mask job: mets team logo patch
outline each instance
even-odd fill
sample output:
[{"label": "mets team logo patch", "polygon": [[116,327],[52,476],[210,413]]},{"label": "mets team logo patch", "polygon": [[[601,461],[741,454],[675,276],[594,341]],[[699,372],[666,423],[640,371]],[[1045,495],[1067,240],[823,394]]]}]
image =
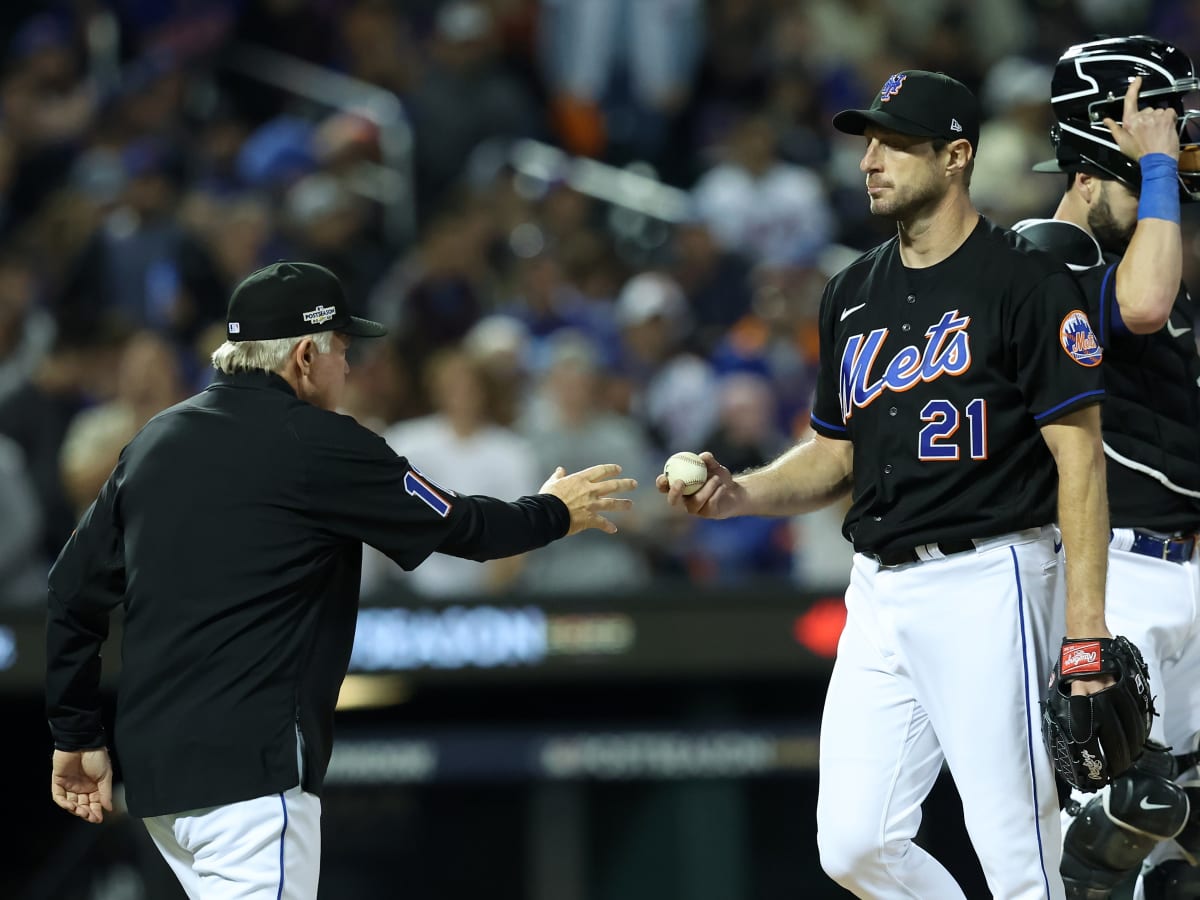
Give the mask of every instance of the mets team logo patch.
[{"label": "mets team logo patch", "polygon": [[1060,342],[1066,353],[1078,364],[1088,367],[1094,367],[1101,362],[1102,350],[1086,314],[1080,310],[1072,310],[1062,321],[1060,328]]},{"label": "mets team logo patch", "polygon": [[886,103],[899,92],[907,76],[906,74],[899,73],[891,75],[880,91],[880,101]]}]

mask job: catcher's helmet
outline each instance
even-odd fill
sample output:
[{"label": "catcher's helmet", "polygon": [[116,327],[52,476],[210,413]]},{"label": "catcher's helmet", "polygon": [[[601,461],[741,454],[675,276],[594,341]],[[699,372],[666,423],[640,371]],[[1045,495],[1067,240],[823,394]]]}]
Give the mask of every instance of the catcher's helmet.
[{"label": "catcher's helmet", "polygon": [[1098,39],[1069,47],[1056,63],[1051,88],[1051,103],[1056,123],[1050,128],[1057,159],[1037,165],[1038,171],[1091,171],[1099,176],[1115,178],[1137,191],[1142,180],[1139,163],[1123,154],[1102,119],[1121,120],[1125,93],[1133,78],[1142,76],[1138,107],[1174,108],[1178,116],[1180,139],[1179,179],[1183,196],[1200,200],[1200,93],[1200,81],[1188,56],[1172,44],[1144,35]]}]

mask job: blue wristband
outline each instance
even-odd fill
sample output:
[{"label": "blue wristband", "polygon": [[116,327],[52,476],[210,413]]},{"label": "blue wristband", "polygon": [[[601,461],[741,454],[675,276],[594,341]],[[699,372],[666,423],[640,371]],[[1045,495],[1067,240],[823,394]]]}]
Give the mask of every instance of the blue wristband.
[{"label": "blue wristband", "polygon": [[1140,158],[1139,163],[1142,174],[1142,182],[1138,210],[1138,219],[1155,218],[1176,223],[1180,223],[1180,205],[1177,161],[1165,153],[1151,153]]}]

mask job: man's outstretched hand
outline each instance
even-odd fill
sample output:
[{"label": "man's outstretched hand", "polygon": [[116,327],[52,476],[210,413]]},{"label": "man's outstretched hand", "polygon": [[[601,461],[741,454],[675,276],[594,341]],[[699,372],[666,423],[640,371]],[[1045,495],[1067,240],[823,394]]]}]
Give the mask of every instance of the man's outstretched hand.
[{"label": "man's outstretched hand", "polygon": [[552,494],[562,500],[570,512],[570,526],[567,534],[572,535],[588,529],[598,529],[610,534],[618,531],[617,526],[604,515],[613,511],[631,509],[632,499],[611,496],[620,493],[627,493],[637,488],[637,482],[631,478],[619,478],[621,467],[615,464],[596,465],[569,475],[560,465],[543,486],[539,492]]}]

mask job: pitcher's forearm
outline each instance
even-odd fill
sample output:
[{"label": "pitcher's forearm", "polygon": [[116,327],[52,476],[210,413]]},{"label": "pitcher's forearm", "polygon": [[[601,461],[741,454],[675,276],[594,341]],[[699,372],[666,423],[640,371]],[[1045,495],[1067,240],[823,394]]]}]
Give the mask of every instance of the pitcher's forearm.
[{"label": "pitcher's forearm", "polygon": [[746,489],[745,515],[768,516],[786,516],[802,514],[819,509],[846,495],[850,491],[853,460],[850,443],[817,437],[797,445],[766,466],[737,476],[736,481]]}]

